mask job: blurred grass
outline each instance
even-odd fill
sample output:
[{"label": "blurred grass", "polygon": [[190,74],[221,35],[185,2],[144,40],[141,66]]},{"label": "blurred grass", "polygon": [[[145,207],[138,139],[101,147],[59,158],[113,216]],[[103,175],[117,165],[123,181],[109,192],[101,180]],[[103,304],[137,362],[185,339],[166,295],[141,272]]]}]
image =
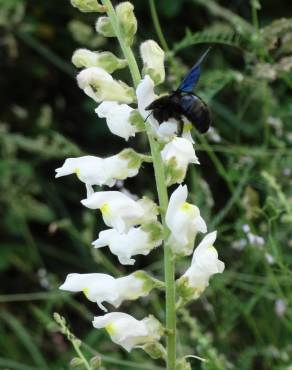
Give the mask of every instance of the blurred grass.
[{"label": "blurred grass", "polygon": [[[167,49],[167,78],[165,89],[174,87],[207,44],[215,44],[200,79],[199,93],[209,104],[212,112],[214,131],[207,135],[196,137],[196,146],[201,165],[191,168],[187,177],[192,199],[201,209],[210,229],[218,228],[219,236],[217,247],[222,260],[226,261],[226,271],[213,279],[203,298],[179,312],[179,352],[195,354],[210,360],[204,364],[192,359],[193,369],[286,370],[291,368],[292,306],[291,270],[292,260],[292,200],[291,196],[292,148],[291,64],[288,60],[292,55],[291,5],[288,1],[262,1],[260,10],[257,1],[159,1],[134,1],[139,24],[139,30],[136,51],[141,40],[149,37],[161,40]],[[103,227],[99,218],[79,205],[80,199],[85,196],[83,186],[72,177],[54,180],[54,170],[67,157],[85,154],[106,155],[118,152],[126,143],[109,134],[103,121],[99,120],[93,110],[96,106],[80,92],[74,79],[75,72],[70,63],[71,54],[77,47],[108,48],[118,53],[117,43],[97,37],[93,31],[94,15],[78,13],[67,1],[35,3],[31,0],[0,0],[1,76],[2,105],[0,123],[0,193],[1,211],[0,271],[2,282],[0,301],[0,369],[68,369],[74,351],[58,331],[52,320],[52,313],[57,310],[68,319],[74,333],[83,340],[84,354],[89,358],[98,353],[103,354],[105,367],[112,369],[159,369],[138,350],[127,356],[108,340],[104,333],[91,328],[92,316],[102,313],[84,299],[59,292],[57,288],[68,272],[109,272],[116,276],[131,271],[122,266],[106,251],[93,251],[90,243]],[[154,293],[151,297],[132,304],[127,303],[121,308],[139,318],[150,312],[163,319],[163,297]],[[146,166],[138,177],[127,182],[127,188],[138,194],[153,191],[151,167]],[[148,267],[158,277],[162,275],[161,251],[156,250],[149,257],[138,259],[136,268]],[[136,150],[147,151],[144,140],[138,138],[135,142]],[[186,258],[178,263],[178,273],[182,273],[190,261]],[[121,78],[130,79],[126,73],[121,72]],[[264,244],[258,241],[257,236],[264,238]],[[155,20],[155,4],[158,16]]]}]

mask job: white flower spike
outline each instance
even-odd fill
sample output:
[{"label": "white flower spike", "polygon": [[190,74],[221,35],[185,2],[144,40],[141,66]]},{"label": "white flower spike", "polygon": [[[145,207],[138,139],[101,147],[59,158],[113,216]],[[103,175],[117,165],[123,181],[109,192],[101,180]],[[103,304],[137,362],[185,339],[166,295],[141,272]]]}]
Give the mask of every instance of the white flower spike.
[{"label": "white flower spike", "polygon": [[114,186],[117,180],[123,180],[129,177],[136,176],[140,168],[142,162],[141,157],[138,153],[131,149],[126,149],[118,154],[107,158],[101,158],[93,156],[86,156],[75,158],[70,158],[66,159],[62,167],[56,169],[56,178],[68,175],[75,173],[80,180],[86,184],[89,193],[88,196],[93,193],[92,186],[97,185],[101,186],[106,185],[111,187]]},{"label": "white flower spike", "polygon": [[92,243],[97,249],[105,246],[109,246],[111,252],[118,257],[120,263],[124,265],[133,265],[135,261],[132,256],[141,254],[144,255],[148,255],[150,251],[162,244],[162,228],[161,223],[155,222],[139,227],[133,227],[126,233],[120,234],[116,229],[112,229],[101,231],[97,240]]},{"label": "white flower spike", "polygon": [[198,232],[207,233],[207,228],[206,223],[200,215],[199,207],[186,202],[188,191],[187,186],[180,185],[171,195],[166,215],[166,223],[171,232],[171,234],[169,242],[174,253],[178,255],[190,255],[192,252],[196,235]]},{"label": "white flower spike", "polygon": [[140,321],[125,313],[119,312],[114,312],[102,316],[94,317],[93,326],[98,329],[105,328],[113,342],[123,347],[126,351],[130,352],[134,348],[139,348],[145,344],[159,341],[163,332],[162,327],[158,320],[151,316],[149,316]]},{"label": "white flower spike", "polygon": [[164,148],[161,152],[162,159],[166,167],[166,181],[168,186],[176,183],[180,183],[184,180],[189,163],[199,164],[199,161],[197,157],[193,146],[191,142],[184,138],[179,137],[175,137],[173,140],[166,144]]},{"label": "white flower spike", "polygon": [[157,85],[163,82],[165,78],[164,59],[165,53],[155,41],[151,40],[147,40],[141,44],[140,49],[141,56],[143,61],[143,75],[149,75],[156,85]]},{"label": "white flower spike", "polygon": [[[104,191],[102,192],[96,192],[87,198],[81,201],[83,205],[91,209],[100,209],[104,221],[107,226],[112,227],[121,233],[128,231],[131,226],[138,225],[147,221],[152,221],[155,216],[156,209],[146,213],[149,207],[143,198],[137,202],[123,193],[118,191]],[[152,201],[151,204],[155,204]]]},{"label": "white flower spike", "polygon": [[109,129],[112,133],[118,136],[124,138],[127,142],[130,137],[134,137],[137,132],[139,131],[136,126],[131,123],[130,118],[132,112],[135,110],[126,104],[119,104],[113,101],[105,101],[101,103],[95,111],[100,118],[105,118]]},{"label": "white flower spike", "polygon": [[187,300],[191,299],[195,299],[199,297],[209,284],[209,280],[212,275],[223,272],[225,267],[224,263],[218,259],[218,253],[213,245],[216,239],[217,233],[215,230],[214,232],[207,234],[195,250],[193,254],[192,263],[188,270],[185,273],[177,282],[178,290],[183,299]]},{"label": "white flower spike", "polygon": [[127,276],[116,279],[109,275],[100,273],[93,273],[85,274],[73,273],[68,275],[64,283],[60,287],[59,289],[72,292],[83,292],[88,300],[92,302],[96,302],[97,304],[102,310],[107,311],[107,309],[103,306],[102,302],[108,302],[117,309],[124,300],[134,300],[147,295],[157,285],[154,279],[153,279],[143,271],[137,271]]},{"label": "white flower spike", "polygon": [[80,88],[84,90],[87,95],[97,102],[108,101],[114,101],[122,103],[132,103],[134,99],[134,90],[124,83],[123,82],[114,80],[110,74],[103,69],[99,67],[91,67],[83,70],[77,75],[77,81]]}]

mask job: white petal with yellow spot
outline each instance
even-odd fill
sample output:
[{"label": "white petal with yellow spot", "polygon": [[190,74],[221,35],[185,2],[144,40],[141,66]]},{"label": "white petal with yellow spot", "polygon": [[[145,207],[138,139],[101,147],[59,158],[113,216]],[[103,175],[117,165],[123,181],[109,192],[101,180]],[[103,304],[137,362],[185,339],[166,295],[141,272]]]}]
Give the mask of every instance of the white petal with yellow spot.
[{"label": "white petal with yellow spot", "polygon": [[98,329],[105,328],[113,342],[123,347],[126,351],[130,352],[134,348],[140,347],[147,343],[158,341],[160,339],[162,332],[161,325],[158,320],[151,316],[147,317],[140,321],[125,313],[119,312],[115,312],[101,316],[95,317],[93,321],[93,326]]},{"label": "white petal with yellow spot", "polygon": [[103,191],[101,192],[96,192],[87,198],[81,201],[83,205],[91,209],[100,209],[104,221],[107,226],[112,227],[121,233],[126,232],[132,226],[140,224],[142,219],[144,215],[144,210],[137,200],[136,202],[128,196],[118,191]]},{"label": "white petal with yellow spot", "polygon": [[64,283],[60,287],[59,289],[73,292],[83,292],[88,299],[93,302],[96,302],[102,310],[107,311],[107,310],[102,303],[107,302],[117,308],[125,300],[133,300],[146,295],[149,293],[152,287],[148,284],[146,290],[144,287],[146,277],[146,273],[142,274],[134,273],[127,276],[116,279],[109,275],[100,273],[91,273],[87,274],[71,273],[67,277]]}]

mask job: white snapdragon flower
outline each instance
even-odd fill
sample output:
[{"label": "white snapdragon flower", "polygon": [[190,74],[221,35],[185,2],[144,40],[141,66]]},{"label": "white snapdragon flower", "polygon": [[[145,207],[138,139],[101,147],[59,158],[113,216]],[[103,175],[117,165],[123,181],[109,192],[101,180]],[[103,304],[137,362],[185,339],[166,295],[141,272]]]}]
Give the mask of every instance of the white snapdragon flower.
[{"label": "white snapdragon flower", "polygon": [[[101,192],[95,192],[86,199],[82,200],[81,203],[85,206],[91,209],[100,209],[104,221],[107,226],[112,227],[121,233],[128,231],[131,226],[137,225],[148,221],[152,221],[157,211],[157,208],[153,206],[153,210],[147,214],[146,212],[149,208],[148,202],[145,202],[143,198],[137,202],[123,193],[118,191],[103,191]],[[149,203],[154,204],[154,203],[149,200]]]},{"label": "white snapdragon flower", "polygon": [[133,265],[135,261],[132,256],[141,254],[144,255],[148,255],[150,251],[162,244],[162,228],[160,223],[155,222],[150,224],[146,224],[140,227],[133,227],[126,233],[120,234],[116,229],[112,229],[101,231],[97,240],[92,243],[97,249],[105,246],[109,246],[111,252],[117,256],[121,264],[126,265]]},{"label": "white snapdragon flower", "polygon": [[75,173],[80,180],[86,184],[89,197],[93,192],[92,186],[97,185],[101,186],[106,185],[111,187],[114,186],[117,180],[123,180],[129,177],[136,176],[140,168],[142,162],[141,157],[138,153],[131,149],[126,149],[118,154],[107,158],[101,158],[94,156],[86,156],[75,158],[70,158],[66,159],[62,167],[56,169],[56,178],[68,175]]},{"label": "white snapdragon flower", "polygon": [[147,40],[141,44],[140,49],[141,56],[143,61],[143,75],[149,75],[155,84],[159,84],[163,82],[165,78],[165,74],[164,61],[165,53],[155,41],[151,40]]},{"label": "white snapdragon flower", "polygon": [[199,164],[199,161],[197,157],[192,143],[184,138],[176,137],[165,146],[161,152],[162,159],[166,167],[166,179],[167,185],[171,185],[175,183],[180,183],[184,180],[189,163]]},{"label": "white snapdragon flower", "polygon": [[107,311],[107,309],[103,306],[102,302],[108,302],[117,309],[124,300],[134,300],[140,297],[146,296],[156,285],[155,280],[153,279],[143,271],[137,271],[129,275],[116,279],[109,275],[101,273],[92,273],[86,274],[72,273],[68,275],[64,283],[60,287],[59,289],[72,292],[83,292],[88,300],[92,302],[96,302],[97,304],[102,310]]},{"label": "white snapdragon flower", "polygon": [[169,242],[174,253],[180,255],[188,255],[192,253],[193,248],[196,235],[199,232],[206,233],[207,229],[206,223],[200,215],[200,211],[198,207],[187,202],[186,201],[188,194],[188,190],[186,185],[180,185],[171,195],[166,214],[166,223],[171,232],[171,234]]},{"label": "white snapdragon flower", "polygon": [[94,317],[93,326],[98,329],[105,328],[113,342],[123,347],[126,351],[130,352],[134,348],[139,348],[145,344],[159,341],[163,332],[160,322],[152,316],[149,316],[140,321],[125,313],[119,312],[114,312],[102,316]]},{"label": "white snapdragon flower", "polygon": [[223,272],[225,267],[224,263],[218,259],[218,253],[213,245],[216,239],[217,233],[215,230],[214,232],[207,234],[195,250],[193,254],[192,262],[190,267],[178,281],[177,283],[178,289],[182,297],[188,300],[192,298],[197,298],[205,289],[209,284],[209,280],[212,275]]},{"label": "white snapdragon flower", "polygon": [[135,97],[133,89],[121,81],[117,81],[113,79],[111,75],[103,69],[98,67],[91,67],[83,70],[77,75],[77,81],[80,88],[84,90],[87,95],[97,102],[108,101],[116,101],[122,103],[132,103]]},{"label": "white snapdragon flower", "polygon": [[135,136],[135,134],[139,131],[137,127],[131,123],[130,117],[134,109],[126,104],[119,104],[113,101],[105,101],[101,103],[95,111],[100,118],[105,118],[109,129],[112,133],[123,138],[127,141],[131,137]]}]

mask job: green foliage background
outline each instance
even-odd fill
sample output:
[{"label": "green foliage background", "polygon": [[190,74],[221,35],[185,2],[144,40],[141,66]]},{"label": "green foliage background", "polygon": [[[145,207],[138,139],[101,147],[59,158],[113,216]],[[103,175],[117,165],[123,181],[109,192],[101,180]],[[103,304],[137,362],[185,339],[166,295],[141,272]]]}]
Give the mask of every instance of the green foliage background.
[{"label": "green foliage background", "polygon": [[[157,8],[168,50],[166,67],[168,78],[162,90],[173,88],[207,45],[214,45],[205,65],[198,93],[210,104],[215,129],[220,138],[209,135],[196,137],[197,151],[202,165],[190,168],[187,182],[194,202],[200,207],[209,227],[220,231],[217,246],[220,257],[227,264],[223,276],[216,276],[203,297],[179,313],[179,350],[181,354],[192,353],[208,359],[206,364],[192,359],[192,369],[292,370],[292,232],[291,169],[292,115],[292,11],[290,0],[271,1],[157,0]],[[109,134],[105,124],[94,112],[95,104],[78,89],[75,79],[76,71],[69,61],[75,48],[106,49],[119,53],[115,40],[102,38],[94,33],[95,15],[80,13],[66,1],[0,0],[1,105],[0,128],[0,212],[1,216],[0,267],[1,281],[0,310],[0,369],[30,370],[67,369],[74,352],[51,318],[55,310],[67,318],[74,333],[82,339],[84,354],[90,359],[96,352],[104,354],[104,366],[108,369],[157,369],[138,349],[128,356],[109,341],[105,334],[91,328],[92,315],[101,313],[83,297],[67,295],[57,290],[68,272],[109,272],[117,276],[133,270],[118,265],[117,260],[106,251],[93,251],[91,244],[103,227],[100,218],[79,204],[84,195],[84,186],[73,177],[54,180],[54,169],[60,166],[65,158],[86,153],[101,156],[117,153],[126,143]],[[139,29],[135,47],[138,53],[139,42],[148,38],[159,40],[148,1],[135,0],[134,4],[139,24]],[[150,312],[163,321],[163,297],[154,293],[151,297],[132,304],[124,304],[122,309],[140,318]],[[145,166],[138,177],[127,182],[126,187],[138,194],[153,192],[153,176],[150,166]],[[147,266],[158,278],[162,273],[162,250],[157,250],[148,257],[139,259],[135,269]],[[130,143],[141,151],[148,150],[142,137]],[[179,271],[183,272],[189,262],[188,258],[179,264]],[[120,77],[130,82],[128,71],[121,71]],[[280,304],[287,308],[281,312],[275,310]],[[264,237],[263,245],[255,236]]]}]

